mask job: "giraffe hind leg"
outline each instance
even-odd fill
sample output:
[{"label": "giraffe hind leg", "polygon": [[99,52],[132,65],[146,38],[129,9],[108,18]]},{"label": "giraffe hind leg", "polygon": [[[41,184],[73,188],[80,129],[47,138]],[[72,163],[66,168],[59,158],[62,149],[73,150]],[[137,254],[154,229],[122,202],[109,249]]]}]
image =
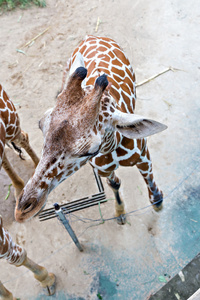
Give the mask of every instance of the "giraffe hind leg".
[{"label": "giraffe hind leg", "polygon": [[115,197],[115,216],[117,219],[117,223],[121,225],[125,224],[126,222],[126,217],[125,212],[124,203],[120,195],[119,191],[121,183],[120,179],[116,176],[114,172],[113,171],[109,177],[107,177],[107,183],[112,189],[114,193]]},{"label": "giraffe hind leg", "polygon": [[6,289],[4,285],[3,285],[1,281],[0,282],[0,299],[11,300],[17,300],[17,298],[14,298],[11,292]]},{"label": "giraffe hind leg", "polygon": [[161,210],[162,209],[163,195],[162,191],[159,190],[154,179],[152,168],[152,164],[147,146],[146,146],[139,160],[136,165],[144,179],[147,185],[149,196],[150,201],[153,205],[154,210],[157,211]]},{"label": "giraffe hind leg", "polygon": [[[153,205],[154,210],[156,211],[160,211],[163,207],[163,195],[162,191],[159,190],[153,178],[147,178],[149,179],[145,180],[147,183],[147,184],[153,195],[154,196],[149,195],[150,199],[150,201]],[[150,195],[150,192],[149,193]]]}]

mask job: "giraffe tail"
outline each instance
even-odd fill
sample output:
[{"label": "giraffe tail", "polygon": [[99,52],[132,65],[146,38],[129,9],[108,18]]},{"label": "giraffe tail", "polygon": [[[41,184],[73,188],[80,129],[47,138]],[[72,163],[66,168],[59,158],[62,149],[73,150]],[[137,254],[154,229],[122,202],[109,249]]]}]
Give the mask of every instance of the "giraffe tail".
[{"label": "giraffe tail", "polygon": [[0,115],[0,170],[2,165],[4,155],[5,145],[6,139],[6,135],[4,123],[2,118],[1,117]]},{"label": "giraffe tail", "polygon": [[18,152],[19,156],[22,160],[26,160],[22,157],[22,153],[23,153],[21,149],[13,142],[11,142],[12,145],[15,151]]}]

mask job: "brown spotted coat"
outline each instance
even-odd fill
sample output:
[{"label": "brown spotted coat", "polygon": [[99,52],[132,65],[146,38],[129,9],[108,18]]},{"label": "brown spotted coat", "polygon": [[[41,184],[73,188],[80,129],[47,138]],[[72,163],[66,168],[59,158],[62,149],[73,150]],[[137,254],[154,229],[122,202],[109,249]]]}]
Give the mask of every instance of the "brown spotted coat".
[{"label": "brown spotted coat", "polygon": [[13,142],[20,147],[23,147],[31,157],[36,166],[38,164],[39,160],[37,156],[31,147],[29,143],[28,134],[22,131],[20,127],[20,120],[13,103],[6,92],[0,83],[0,169],[2,165],[3,167],[11,179],[13,185],[15,189],[15,196],[17,197],[23,188],[24,184],[23,180],[16,174],[9,162],[6,156],[5,151],[5,147],[6,143]]},{"label": "brown spotted coat", "polygon": [[[120,166],[137,166],[147,185],[150,201],[156,207],[158,201],[161,205],[163,197],[154,180],[151,161],[145,137],[166,129],[164,125],[159,123],[134,114],[135,104],[135,75],[128,59],[118,44],[112,39],[101,37],[87,36],[74,51],[67,64],[63,77],[62,90],[57,99],[55,107],[47,111],[40,121],[40,126],[44,136],[44,144],[42,156],[34,174],[25,187],[16,204],[15,216],[17,221],[22,222],[37,214],[45,205],[49,193],[64,180],[75,172],[88,161],[97,171],[99,175],[107,177],[108,183],[114,191],[116,200],[116,216],[119,217],[125,214],[124,205],[118,191],[120,186],[120,179],[116,176],[114,171]],[[152,134],[138,134],[140,131],[139,127],[144,129],[154,128]],[[118,221],[123,223],[123,219]]]}]

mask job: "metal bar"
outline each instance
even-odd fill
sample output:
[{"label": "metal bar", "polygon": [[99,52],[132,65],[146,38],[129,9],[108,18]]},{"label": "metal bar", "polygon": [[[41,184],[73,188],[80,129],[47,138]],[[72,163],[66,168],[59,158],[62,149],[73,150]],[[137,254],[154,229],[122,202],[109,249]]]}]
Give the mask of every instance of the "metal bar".
[{"label": "metal bar", "polygon": [[[101,197],[105,197],[105,193],[104,192],[100,192],[102,193],[95,194],[91,196],[86,197],[76,200],[73,201],[68,203],[61,204],[60,207],[64,208],[65,207],[70,208],[71,206],[80,205],[81,205],[82,202],[83,204],[88,201],[92,201],[96,199]],[[54,209],[52,208],[48,208],[50,209],[46,209],[41,212],[40,215],[42,215],[53,210],[54,212]]]},{"label": "metal bar", "polygon": [[[97,197],[89,198],[88,197],[87,201],[82,201],[74,203],[74,201],[71,203],[64,204],[59,206],[63,208],[62,209],[66,210],[66,209],[70,211],[72,209],[81,207],[87,204],[91,204],[98,201],[99,202],[105,199],[107,199],[106,198],[105,194],[102,194]],[[47,215],[55,214],[55,212],[54,208],[50,208],[50,209],[45,210],[39,214],[39,218],[45,217]]]},{"label": "metal bar", "polygon": [[66,213],[70,213],[72,211],[81,210],[79,209],[84,209],[85,207],[89,207],[95,205],[99,204],[97,203],[105,202],[105,200],[108,201],[103,197],[100,198],[92,201],[90,201],[86,202],[79,206],[75,206],[74,208],[74,206],[69,209],[65,207],[62,208],[65,214]]},{"label": "metal bar", "polygon": [[101,179],[99,175],[98,176],[98,172],[97,169],[93,168],[94,175],[96,180],[99,191],[99,192],[103,192],[104,190],[103,184]]},{"label": "metal bar", "polygon": [[[78,203],[82,201],[84,202],[84,201],[88,199],[88,196],[77,200],[73,200],[72,202],[65,203],[60,205],[60,207],[66,206],[70,206],[71,204]],[[50,211],[53,209],[51,208],[47,209],[46,209],[41,212],[41,214],[44,212]]]},{"label": "metal bar", "polygon": [[[107,202],[106,197],[104,190],[103,184],[97,170],[93,169],[94,174],[96,181],[98,187],[99,193],[73,201],[70,203],[66,203],[59,206],[63,209],[63,213],[66,214],[83,209],[89,207],[96,205],[99,203]],[[44,210],[39,214],[39,220],[42,221],[48,220],[56,217],[55,211],[53,207],[48,209]]]},{"label": "metal bar", "polygon": [[[81,206],[77,208],[68,209],[67,211],[63,209],[64,214],[69,214],[73,212],[88,208],[89,207],[90,207],[100,204],[98,203],[103,203],[108,201],[105,199],[103,199],[103,200],[90,203],[91,204],[87,204],[83,206]],[[40,217],[39,215],[39,219],[41,222],[44,221],[51,219],[56,217],[55,211],[54,214],[51,214]]]},{"label": "metal bar", "polygon": [[78,240],[78,239],[75,234],[64,214],[58,203],[55,203],[54,205],[55,211],[59,218],[59,219],[66,229],[74,242],[77,247],[80,251],[83,251],[83,249]]}]

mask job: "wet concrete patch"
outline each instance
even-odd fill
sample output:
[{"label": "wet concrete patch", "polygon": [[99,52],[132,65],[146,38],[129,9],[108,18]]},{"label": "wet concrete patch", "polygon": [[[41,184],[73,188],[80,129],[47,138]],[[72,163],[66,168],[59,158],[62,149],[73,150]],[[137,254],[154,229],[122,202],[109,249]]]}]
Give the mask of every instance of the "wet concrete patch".
[{"label": "wet concrete patch", "polygon": [[176,257],[180,264],[185,264],[189,262],[198,252],[199,248],[196,246],[199,245],[200,247],[200,233],[199,229],[200,211],[200,187],[195,179],[199,177],[198,176],[197,171],[191,178],[172,195],[173,200],[169,208],[166,208],[163,217],[159,220],[160,234],[157,238],[163,240],[163,247],[170,246],[170,249],[173,249],[174,256]]},{"label": "wet concrete patch", "polygon": [[107,276],[102,272],[98,272],[98,274],[96,275],[92,284],[91,291],[92,295],[94,293],[96,293],[97,299],[102,299],[107,300],[112,299],[116,299],[117,292],[118,292],[116,287],[117,283],[116,282],[112,282],[108,276]]},{"label": "wet concrete patch", "polygon": [[[199,279],[196,281],[195,275],[199,278],[199,274],[194,265],[195,260],[199,269],[200,259],[198,254],[200,247],[200,231],[199,227],[200,213],[200,200],[199,172],[198,168],[195,168],[194,172],[177,188],[171,196],[171,201],[165,204],[165,209],[162,216],[159,220],[158,225],[160,230],[158,235],[156,238],[156,244],[161,255],[163,266],[168,266],[168,273],[172,276],[180,272],[185,265],[188,264],[183,270],[185,278],[187,277],[188,284],[181,281],[179,275],[177,275],[156,294],[156,297],[150,298],[162,300],[167,299],[181,299],[185,300],[197,290],[199,286]],[[156,292],[155,288],[159,286],[161,287],[163,283],[157,284],[156,282],[153,293]],[[174,293],[178,293],[181,297],[177,298]],[[193,259],[197,254],[197,257],[193,260]],[[191,270],[191,266],[193,266],[193,270]]]}]

